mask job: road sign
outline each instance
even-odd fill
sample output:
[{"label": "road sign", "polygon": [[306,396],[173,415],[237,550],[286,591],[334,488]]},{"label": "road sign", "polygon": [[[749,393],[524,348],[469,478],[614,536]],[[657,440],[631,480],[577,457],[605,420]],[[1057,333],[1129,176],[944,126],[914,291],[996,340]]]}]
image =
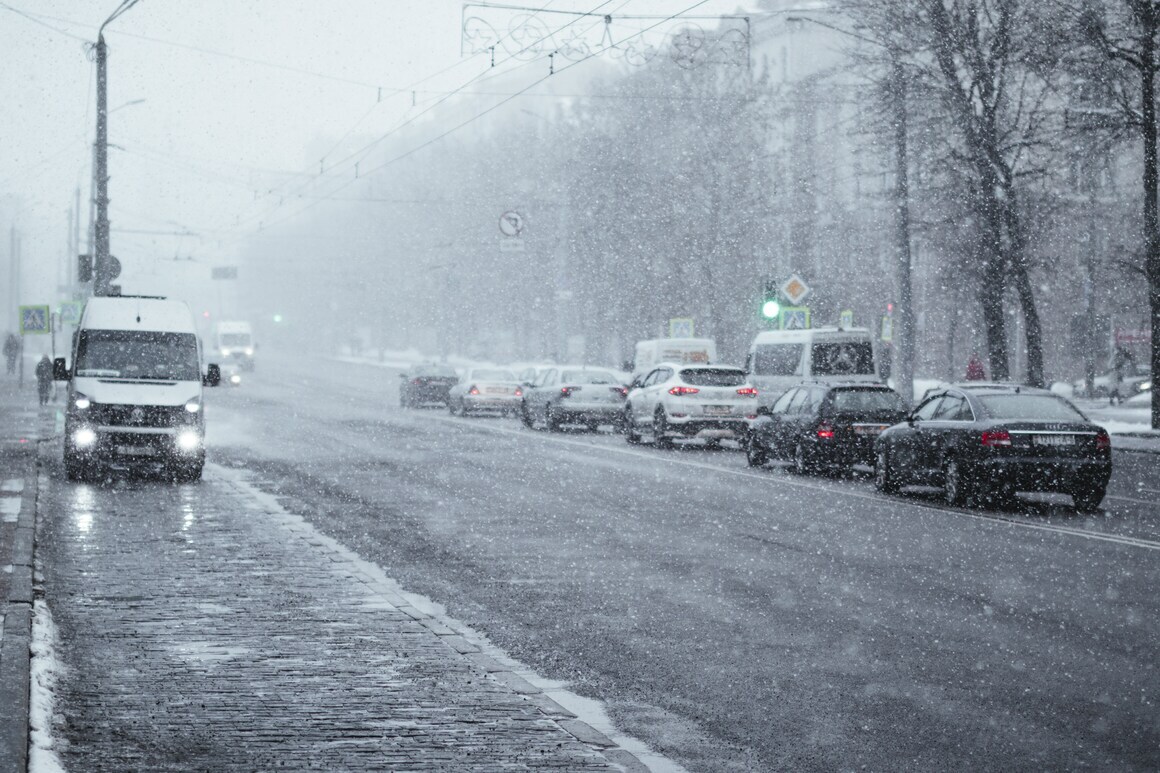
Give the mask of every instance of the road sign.
[{"label": "road sign", "polygon": [[507,211],[502,214],[499,220],[499,227],[501,231],[505,236],[514,237],[519,236],[525,228],[525,222],[523,217],[520,213],[513,211]]},{"label": "road sign", "polygon": [[236,266],[220,266],[212,268],[211,273],[212,279],[217,280],[236,280],[238,275],[238,270]]},{"label": "road sign", "polygon": [[34,334],[47,334],[51,332],[51,314],[49,305],[19,306],[20,329],[21,335]]},{"label": "road sign", "polygon": [[694,320],[691,318],[673,318],[669,320],[669,338],[692,338],[694,335]]},{"label": "road sign", "polygon": [[77,325],[80,321],[84,303],[77,301],[67,301],[60,304],[60,319],[63,324]]},{"label": "road sign", "polygon": [[811,288],[803,281],[799,275],[795,273],[780,287],[781,291],[790,302],[795,305],[799,303],[810,294]]},{"label": "road sign", "polygon": [[1150,343],[1151,339],[1151,331],[1146,329],[1133,329],[1117,328],[1114,334],[1116,344],[1141,344]]},{"label": "road sign", "polygon": [[847,309],[840,312],[839,327],[846,329],[854,327],[854,315],[853,311]]},{"label": "road sign", "polygon": [[893,327],[893,318],[890,316],[882,316],[881,336],[880,337],[882,341],[887,342],[892,341]]},{"label": "road sign", "polygon": [[782,330],[805,330],[810,328],[810,309],[807,307],[784,307],[780,313],[780,326]]}]

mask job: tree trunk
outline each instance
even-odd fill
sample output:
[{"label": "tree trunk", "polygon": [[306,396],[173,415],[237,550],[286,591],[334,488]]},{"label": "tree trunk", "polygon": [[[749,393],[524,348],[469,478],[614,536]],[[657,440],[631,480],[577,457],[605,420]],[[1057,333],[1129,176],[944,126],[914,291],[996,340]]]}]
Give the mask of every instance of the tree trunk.
[{"label": "tree trunk", "polygon": [[[1144,153],[1144,225],[1146,237],[1145,272],[1148,284],[1151,321],[1151,372],[1154,378],[1160,371],[1160,236],[1157,207],[1158,170],[1157,165],[1157,124],[1155,98],[1157,11],[1151,2],[1141,5],[1140,18],[1142,28],[1141,45],[1142,124]],[[1151,427],[1160,431],[1160,390],[1153,388],[1151,392]]]},{"label": "tree trunk", "polygon": [[1028,357],[1027,370],[1027,383],[1032,386],[1041,388],[1045,386],[1042,344],[1042,330],[1025,256],[1025,242],[1022,224],[1018,214],[1015,192],[1008,187],[1004,210],[1007,233],[1008,258],[1016,292],[1018,296],[1025,324],[1025,340]]}]

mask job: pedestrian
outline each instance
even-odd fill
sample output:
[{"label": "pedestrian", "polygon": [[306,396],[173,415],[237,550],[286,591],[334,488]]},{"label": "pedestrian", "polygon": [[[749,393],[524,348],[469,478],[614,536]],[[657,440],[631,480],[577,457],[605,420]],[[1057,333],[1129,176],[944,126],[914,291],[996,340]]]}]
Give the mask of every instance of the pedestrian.
[{"label": "pedestrian", "polygon": [[1117,347],[1113,356],[1113,367],[1109,375],[1109,405],[1115,405],[1122,402],[1122,397],[1121,392],[1126,362],[1126,354],[1123,349]]},{"label": "pedestrian", "polygon": [[971,381],[981,381],[986,379],[986,375],[984,366],[977,352],[973,352],[969,359],[966,370],[966,380]]},{"label": "pedestrian", "polygon": [[21,347],[19,340],[14,333],[9,333],[6,339],[3,349],[7,365],[7,373],[11,375],[15,374],[17,358]]},{"label": "pedestrian", "polygon": [[40,361],[36,363],[36,392],[41,398],[41,405],[49,405],[49,396],[52,391],[52,360],[49,359],[49,355],[45,354]]},{"label": "pedestrian", "polygon": [[53,364],[47,355],[43,355],[36,367],[36,372],[39,400],[41,406],[48,404],[53,381]]}]

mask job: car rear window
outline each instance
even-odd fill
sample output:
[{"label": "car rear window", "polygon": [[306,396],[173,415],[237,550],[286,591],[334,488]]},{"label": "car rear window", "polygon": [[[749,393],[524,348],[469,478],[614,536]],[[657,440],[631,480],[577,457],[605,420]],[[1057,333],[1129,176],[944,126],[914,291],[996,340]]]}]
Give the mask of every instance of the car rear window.
[{"label": "car rear window", "polygon": [[752,370],[755,375],[770,376],[781,376],[800,375],[799,369],[804,344],[763,344],[756,346],[752,363]]},{"label": "car rear window", "polygon": [[416,376],[431,376],[455,378],[456,376],[454,369],[432,365],[418,365],[412,370],[411,375]]},{"label": "car rear window", "polygon": [[812,374],[820,376],[849,375],[874,375],[873,347],[869,341],[848,341],[850,342],[814,343],[812,350]]},{"label": "car rear window", "polygon": [[838,390],[833,393],[830,409],[833,413],[875,413],[889,411],[905,411],[905,406],[901,397],[895,392],[891,390],[877,389],[879,390]]},{"label": "car rear window", "polygon": [[517,381],[514,375],[511,371],[498,369],[480,369],[472,372],[472,378],[477,380],[492,381]]},{"label": "car rear window", "polygon": [[592,384],[596,385],[605,384],[613,385],[619,383],[619,379],[615,375],[610,372],[604,371],[586,370],[580,371],[575,370],[571,371],[564,371],[562,377],[562,383],[571,384]]},{"label": "car rear window", "polygon": [[1085,421],[1086,419],[1078,410],[1061,398],[1051,395],[1023,394],[1003,394],[1001,395],[985,395],[978,398],[990,417],[1001,419],[1022,419],[1056,421]]},{"label": "car rear window", "polygon": [[746,377],[744,372],[738,369],[716,369],[703,368],[699,369],[685,369],[680,372],[680,377],[685,383],[696,386],[720,386],[724,387],[739,386],[745,383]]}]

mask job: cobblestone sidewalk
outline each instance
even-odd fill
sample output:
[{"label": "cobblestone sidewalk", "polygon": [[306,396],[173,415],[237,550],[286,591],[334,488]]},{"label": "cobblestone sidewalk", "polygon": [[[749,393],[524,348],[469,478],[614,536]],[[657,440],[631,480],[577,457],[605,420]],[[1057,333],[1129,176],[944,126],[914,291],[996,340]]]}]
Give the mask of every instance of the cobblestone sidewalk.
[{"label": "cobblestone sidewalk", "polygon": [[58,629],[58,655],[63,664],[56,691],[55,750],[66,769],[92,771],[158,770],[173,771],[298,769],[341,770],[645,770],[636,758],[578,719],[464,635],[412,605],[389,580],[248,486],[239,472],[210,467],[204,483],[184,486],[132,480],[101,488],[42,478],[37,560],[43,572],[45,599]]}]

